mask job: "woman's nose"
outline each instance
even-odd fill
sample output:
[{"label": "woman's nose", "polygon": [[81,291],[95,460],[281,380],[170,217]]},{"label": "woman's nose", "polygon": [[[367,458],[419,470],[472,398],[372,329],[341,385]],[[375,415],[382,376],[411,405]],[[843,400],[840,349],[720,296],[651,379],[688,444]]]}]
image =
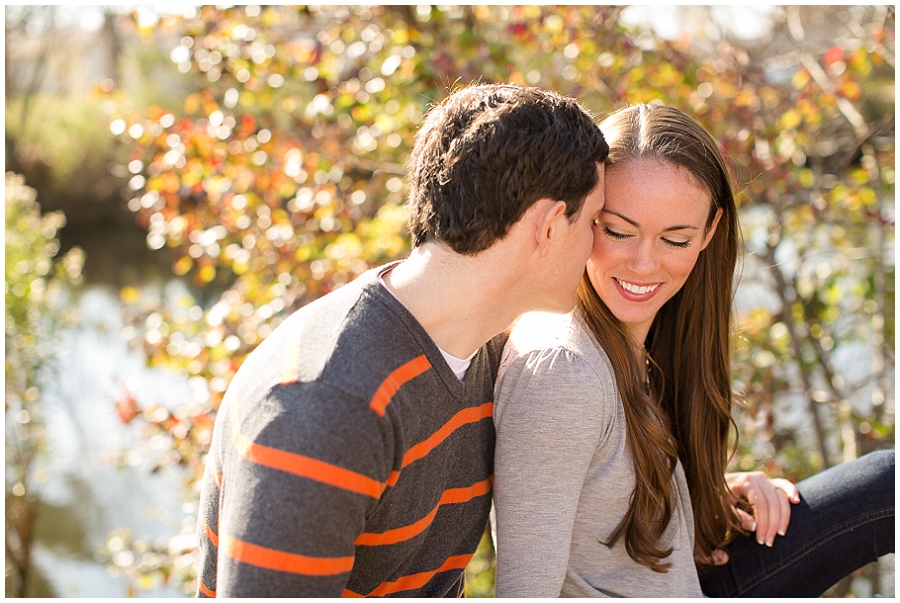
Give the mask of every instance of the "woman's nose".
[{"label": "woman's nose", "polygon": [[642,241],[635,247],[635,251],[627,263],[627,268],[636,274],[644,274],[649,275],[654,273],[659,268],[659,261],[652,241]]}]

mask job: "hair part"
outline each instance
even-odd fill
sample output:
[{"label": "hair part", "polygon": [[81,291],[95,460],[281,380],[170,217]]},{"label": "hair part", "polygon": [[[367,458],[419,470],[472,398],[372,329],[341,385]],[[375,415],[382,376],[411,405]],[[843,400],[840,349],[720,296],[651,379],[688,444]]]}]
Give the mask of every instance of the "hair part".
[{"label": "hair part", "polygon": [[[656,105],[637,105],[616,111],[600,124],[609,144],[608,171],[641,159],[655,159],[684,169],[712,198],[706,232],[713,225],[717,211],[723,210],[719,224],[680,291],[661,307],[642,347],[598,297],[585,274],[578,292],[579,308],[593,334],[609,356],[624,405],[629,447],[633,455],[635,483],[629,511],[607,542],[610,547],[623,537],[630,558],[655,570],[664,572],[668,564],[659,563],[672,552],[659,544],[671,517],[676,495],[672,478],[677,458],[682,464],[689,488],[694,518],[696,552],[706,558],[743,529],[733,508],[724,475],[731,452],[728,440],[732,426],[731,356],[730,341],[735,268],[740,239],[735,200],[729,169],[715,140],[700,124],[678,109]],[[644,358],[653,365],[647,390]]]},{"label": "hair part", "polygon": [[509,230],[537,200],[544,198],[565,201],[567,217],[574,219],[586,197],[598,184],[597,164],[606,160],[608,147],[601,132],[590,115],[576,100],[543,89],[506,84],[486,84],[466,87],[454,92],[430,110],[418,133],[407,171],[410,190],[407,204],[413,245],[418,246],[427,241],[441,242],[460,254],[474,254],[484,250],[506,235]]}]

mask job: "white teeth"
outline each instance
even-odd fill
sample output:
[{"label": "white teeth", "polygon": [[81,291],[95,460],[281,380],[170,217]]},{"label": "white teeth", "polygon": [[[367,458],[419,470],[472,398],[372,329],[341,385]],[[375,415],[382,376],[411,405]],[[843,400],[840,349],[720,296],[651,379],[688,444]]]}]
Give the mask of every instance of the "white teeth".
[{"label": "white teeth", "polygon": [[627,282],[617,279],[616,280],[625,290],[635,294],[642,295],[654,291],[659,285],[657,284],[649,286],[637,286]]}]

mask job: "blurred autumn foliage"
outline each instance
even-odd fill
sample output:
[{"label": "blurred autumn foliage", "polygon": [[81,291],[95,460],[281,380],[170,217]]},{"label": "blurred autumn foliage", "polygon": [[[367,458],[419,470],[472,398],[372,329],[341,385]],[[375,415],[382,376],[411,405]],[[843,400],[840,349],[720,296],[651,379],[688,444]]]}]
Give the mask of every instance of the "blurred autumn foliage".
[{"label": "blurred autumn foliage", "polygon": [[31,560],[37,497],[34,486],[37,462],[47,443],[43,414],[40,402],[43,379],[54,369],[60,330],[76,317],[61,308],[60,298],[65,295],[64,286],[80,286],[84,255],[77,247],[57,259],[59,244],[56,233],[65,223],[65,218],[60,212],[42,213],[34,189],[26,185],[20,176],[7,172],[5,179],[5,392],[5,442],[6,446],[5,497],[5,532],[7,575],[13,574],[13,582],[7,582],[7,595],[18,597],[31,595],[28,577]]},{"label": "blurred autumn foliage", "polygon": [[[716,137],[734,164],[746,248],[736,306],[734,385],[742,400],[735,413],[741,436],[734,464],[796,479],[875,449],[894,447],[894,19],[893,6],[773,7],[771,31],[762,40],[743,40],[723,32],[668,41],[620,19],[624,7],[462,6],[203,7],[145,25],[136,13],[115,15],[118,35],[167,52],[172,76],[187,78],[188,94],[166,103],[147,104],[109,81],[94,92],[107,111],[109,132],[121,149],[127,206],[146,233],[147,247],[171,255],[174,275],[190,279],[199,293],[178,305],[145,296],[135,286],[121,289],[132,341],[152,362],[187,374],[193,394],[177,411],[141,408],[130,397],[119,402],[123,420],[144,420],[151,435],[170,437],[172,445],[156,464],[189,467],[187,488],[196,490],[217,406],[240,361],[293,310],[375,266],[407,253],[404,168],[421,115],[453,88],[475,82],[513,82],[558,90],[577,98],[599,118],[628,103],[673,104],[696,117]],[[183,547],[136,571],[174,576],[193,592],[192,550]],[[468,571],[470,597],[494,592],[489,540]]]}]

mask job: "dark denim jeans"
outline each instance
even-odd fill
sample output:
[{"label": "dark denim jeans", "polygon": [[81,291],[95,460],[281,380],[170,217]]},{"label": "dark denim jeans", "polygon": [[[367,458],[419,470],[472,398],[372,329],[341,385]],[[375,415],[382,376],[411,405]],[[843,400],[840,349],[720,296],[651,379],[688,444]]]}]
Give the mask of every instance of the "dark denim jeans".
[{"label": "dark denim jeans", "polygon": [[791,519],[785,536],[777,536],[771,548],[758,544],[753,536],[738,538],[726,547],[730,559],[727,564],[699,572],[703,592],[709,597],[817,597],[845,576],[883,555],[894,552],[894,521],[895,495],[894,450],[872,452],[854,461],[833,467],[797,484],[801,498],[800,503],[791,505]]}]

